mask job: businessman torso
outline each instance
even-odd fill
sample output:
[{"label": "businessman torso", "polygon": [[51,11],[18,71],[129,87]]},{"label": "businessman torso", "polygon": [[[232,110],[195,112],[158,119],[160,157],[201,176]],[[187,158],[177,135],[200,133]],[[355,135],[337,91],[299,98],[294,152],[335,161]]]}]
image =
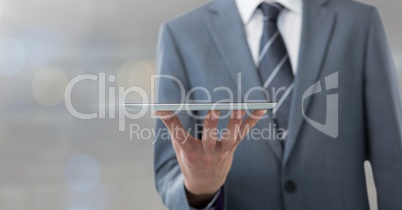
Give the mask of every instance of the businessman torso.
[{"label": "businessman torso", "polygon": [[[225,208],[232,210],[243,209],[340,210],[369,209],[367,195],[363,161],[370,160],[373,165],[379,199],[380,209],[402,209],[402,204],[397,197],[402,194],[402,183],[397,176],[402,177],[401,114],[398,100],[394,97],[396,85],[393,79],[394,72],[382,26],[377,12],[374,8],[348,0],[310,0],[303,3],[303,16],[298,63],[289,121],[289,130],[283,151],[268,138],[246,137],[236,150],[231,170],[224,185],[225,199]],[[211,94],[211,101],[227,100],[230,96],[218,87],[225,87],[231,90],[235,101],[267,100],[261,92],[251,90],[262,85],[258,76],[255,64],[251,54],[242,22],[234,1],[228,0],[215,0],[193,11],[166,23],[161,38],[159,63],[160,73],[174,76],[184,83],[184,87],[189,90],[195,87],[203,87]],[[158,141],[155,148],[155,170],[166,167],[166,162],[174,160],[174,153],[169,142]],[[172,83],[160,81],[159,102],[177,102],[180,97]],[[264,119],[257,124],[256,129],[264,130],[271,124],[272,119]],[[208,99],[203,91],[196,91],[191,94],[191,99],[196,100]],[[164,174],[156,173],[157,185],[163,185],[170,180],[160,177]],[[187,118],[182,121],[186,127],[193,127],[197,121]],[[176,205],[167,197],[163,200],[169,206]]]}]

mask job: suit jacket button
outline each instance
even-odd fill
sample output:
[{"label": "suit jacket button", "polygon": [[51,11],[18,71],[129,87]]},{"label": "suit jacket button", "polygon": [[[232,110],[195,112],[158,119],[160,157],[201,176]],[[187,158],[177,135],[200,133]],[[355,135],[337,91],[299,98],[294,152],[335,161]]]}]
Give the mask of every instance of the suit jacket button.
[{"label": "suit jacket button", "polygon": [[289,180],[284,183],[284,187],[285,191],[290,193],[295,192],[297,187],[294,181]]}]

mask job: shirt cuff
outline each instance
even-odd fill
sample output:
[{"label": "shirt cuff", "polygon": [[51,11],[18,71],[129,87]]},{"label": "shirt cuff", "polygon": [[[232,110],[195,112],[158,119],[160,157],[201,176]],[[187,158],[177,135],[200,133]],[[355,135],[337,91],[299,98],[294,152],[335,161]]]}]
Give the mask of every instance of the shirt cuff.
[{"label": "shirt cuff", "polygon": [[206,207],[202,209],[198,209],[191,207],[190,206],[190,210],[213,210],[215,209],[214,205],[216,201],[221,193],[222,189],[220,189],[215,195],[211,201],[210,201]]}]

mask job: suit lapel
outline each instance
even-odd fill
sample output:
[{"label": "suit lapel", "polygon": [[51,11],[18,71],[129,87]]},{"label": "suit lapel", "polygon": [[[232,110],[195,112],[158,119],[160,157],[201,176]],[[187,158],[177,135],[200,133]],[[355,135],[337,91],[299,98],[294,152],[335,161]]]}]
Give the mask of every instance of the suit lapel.
[{"label": "suit lapel", "polygon": [[[244,29],[244,27],[235,2],[234,0],[215,0],[210,7],[210,12],[212,13],[206,22],[206,26],[226,65],[230,73],[231,77],[238,86],[240,97],[243,103],[245,100],[244,95],[248,92],[250,93],[247,98],[248,101],[255,100],[262,101],[266,101],[267,99],[263,92],[258,90],[252,91],[256,87],[262,87],[261,81],[259,76],[251,54]],[[282,160],[282,150],[279,144],[273,141],[267,141],[270,148],[280,162]],[[260,125],[266,125],[268,126],[271,119],[261,120]]]},{"label": "suit lapel", "polygon": [[[299,133],[304,120],[302,112],[303,95],[306,90],[318,80],[327,49],[333,30],[336,15],[325,7],[327,0],[305,0],[303,6],[303,21],[301,41],[299,56],[299,64],[295,81],[295,88],[293,93],[292,100],[289,123],[289,132],[286,144],[283,165],[285,165],[291,154],[296,142]],[[307,113],[311,98],[309,97],[304,100],[304,111]]]}]

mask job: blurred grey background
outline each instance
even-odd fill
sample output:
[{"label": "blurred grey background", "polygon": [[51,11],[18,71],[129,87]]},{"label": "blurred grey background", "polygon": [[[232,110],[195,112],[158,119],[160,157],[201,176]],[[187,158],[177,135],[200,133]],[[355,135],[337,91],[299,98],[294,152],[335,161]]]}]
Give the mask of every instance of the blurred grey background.
[{"label": "blurred grey background", "polygon": [[[149,117],[127,121],[126,132],[118,132],[118,119],[112,119],[107,107],[106,119],[81,120],[74,117],[67,111],[64,101],[64,91],[68,82],[78,75],[106,73],[106,79],[110,75],[117,77],[116,81],[106,83],[106,88],[111,87],[138,85],[150,92],[149,76],[154,73],[155,60],[155,51],[159,27],[162,22],[207,1],[203,0],[171,0],[167,1],[131,0],[0,0],[0,210],[95,210],[118,209],[164,209],[154,187],[152,164],[152,139],[129,138],[128,124],[137,124],[145,128],[153,128],[153,122]],[[381,1],[367,0],[363,2],[375,5],[380,9],[390,41],[398,71],[399,79],[402,84],[402,26],[402,0],[387,0]],[[76,84],[72,92],[72,101],[75,108],[82,113],[98,113],[98,81],[87,81]],[[372,209],[376,209],[375,194],[369,165],[367,165],[367,172]],[[139,97],[132,94],[127,100],[135,101]],[[116,111],[112,105],[112,112]]]}]

